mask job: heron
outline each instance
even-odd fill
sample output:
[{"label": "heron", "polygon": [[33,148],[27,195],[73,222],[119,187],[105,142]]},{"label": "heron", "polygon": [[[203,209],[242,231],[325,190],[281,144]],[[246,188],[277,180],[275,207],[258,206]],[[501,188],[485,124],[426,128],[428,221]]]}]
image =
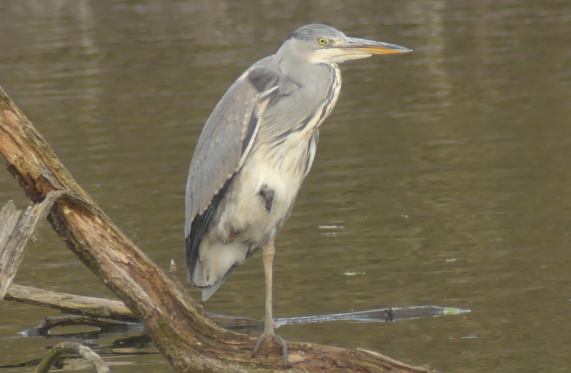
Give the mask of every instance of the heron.
[{"label": "heron", "polygon": [[320,24],[310,24],[297,29],[282,44],[276,53],[254,63],[229,87],[208,118],[197,141],[190,164],[186,188],[185,212],[186,259],[190,283],[202,290],[202,300],[205,301],[215,293],[235,269],[261,248],[265,282],[265,309],[264,330],[257,340],[251,355],[256,355],[265,340],[272,339],[281,347],[284,364],[288,365],[287,343],[275,333],[272,312],[272,275],[276,236],[290,215],[297,195],[304,179],[309,173],[316,154],[320,126],[330,114],[338,99],[341,87],[341,75],[339,64],[349,60],[366,58],[378,54],[397,54],[411,52],[408,48],[383,42],[351,37],[332,27]]}]

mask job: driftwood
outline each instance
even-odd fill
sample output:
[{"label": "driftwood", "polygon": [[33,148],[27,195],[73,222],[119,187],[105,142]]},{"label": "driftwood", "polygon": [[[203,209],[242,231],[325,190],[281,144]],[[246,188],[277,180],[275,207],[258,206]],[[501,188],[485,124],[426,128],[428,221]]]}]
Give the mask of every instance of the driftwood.
[{"label": "driftwood", "polygon": [[104,363],[100,356],[88,347],[79,343],[71,342],[63,342],[56,345],[52,348],[50,350],[44,359],[40,363],[35,370],[34,373],[48,373],[51,367],[63,354],[70,353],[78,354],[92,365],[95,369],[97,373],[109,373],[110,371],[108,367]]},{"label": "driftwood", "polygon": [[[16,178],[28,197],[35,203],[40,203],[53,191],[62,193],[54,203],[48,219],[54,229],[84,264],[106,284],[145,326],[154,343],[179,372],[209,372],[214,371],[237,372],[276,371],[284,369],[277,346],[266,346],[254,359],[251,355],[254,338],[223,329],[207,316],[202,307],[189,296],[184,287],[167,275],[130,241],[77,183],[56,156],[47,143],[0,87],[0,154],[6,159],[8,171]],[[383,372],[428,372],[427,368],[409,366],[376,353],[359,349],[348,349],[314,344],[289,342],[290,361],[293,365],[291,371],[307,372],[338,371]]]},{"label": "driftwood", "polygon": [[[101,320],[107,320],[132,324],[139,320],[124,303],[120,301],[102,298],[76,295],[14,284],[12,284],[7,293],[5,299],[10,301],[47,307],[59,310],[63,312],[76,315],[85,316],[85,318],[76,320],[85,320],[84,324],[88,324],[96,323]],[[245,329],[255,329],[262,327],[262,321],[243,317],[228,316],[212,314],[207,315],[222,327],[228,328]],[[50,320],[33,329],[42,328],[45,326],[53,327],[52,322],[55,320]]]},{"label": "driftwood", "polygon": [[6,300],[10,300],[30,304],[53,308],[68,313],[93,317],[108,318],[127,321],[138,321],[134,315],[123,303],[119,301],[100,298],[75,295],[13,284],[8,291],[6,295]]},{"label": "driftwood", "polygon": [[61,192],[50,192],[43,202],[29,207],[23,212],[18,211],[11,201],[4,206],[0,212],[0,301],[4,298],[5,294],[12,282],[22,261],[25,247],[30,239],[34,234],[39,226],[46,218],[54,202],[61,194]]}]

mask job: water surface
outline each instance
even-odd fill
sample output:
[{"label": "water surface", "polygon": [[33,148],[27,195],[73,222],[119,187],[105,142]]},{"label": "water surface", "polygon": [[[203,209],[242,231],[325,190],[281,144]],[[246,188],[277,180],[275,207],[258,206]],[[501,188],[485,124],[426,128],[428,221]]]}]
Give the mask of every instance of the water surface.
[{"label": "water surface", "polygon": [[[275,314],[281,316],[329,313],[401,305],[430,304],[467,307],[474,311],[465,316],[368,325],[352,323],[290,326],[280,330],[286,339],[368,348],[414,364],[428,364],[445,372],[564,372],[571,366],[570,272],[571,180],[571,2],[562,0],[452,1],[252,1],[70,1],[8,0],[0,3],[0,83],[39,129],[77,179],[126,233],[153,259],[166,268],[171,257],[183,264],[183,197],[187,169],[194,144],[206,117],[230,83],[255,60],[274,52],[284,38],[298,26],[312,22],[330,23],[351,35],[397,43],[415,49],[415,54],[374,58],[343,65],[344,88],[338,105],[323,128],[316,162],[301,191],[295,209],[277,243]],[[28,252],[16,282],[84,295],[111,296],[108,290],[74,257],[47,225]],[[53,311],[3,301],[0,305],[0,364],[14,364],[36,358],[60,339],[22,338],[16,332],[36,324]],[[260,318],[263,314],[263,273],[259,256],[249,260],[207,304],[208,310]],[[167,363],[150,345],[136,351],[150,354],[109,358],[114,371],[169,371]],[[0,203],[13,198],[23,207],[27,201],[7,172],[0,172]],[[117,336],[93,343],[109,346]],[[9,368],[0,371],[27,372],[29,368]]]}]

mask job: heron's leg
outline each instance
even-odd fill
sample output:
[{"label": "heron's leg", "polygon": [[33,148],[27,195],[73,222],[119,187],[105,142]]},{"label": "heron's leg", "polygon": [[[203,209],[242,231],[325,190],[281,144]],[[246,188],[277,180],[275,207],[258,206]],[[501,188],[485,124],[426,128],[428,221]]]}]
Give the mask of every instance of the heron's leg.
[{"label": "heron's leg", "polygon": [[274,332],[274,326],[272,302],[273,267],[273,261],[275,250],[273,241],[263,246],[263,260],[265,279],[265,316],[264,331],[258,338],[252,353],[253,356],[258,352],[263,343],[267,339],[272,339],[281,347],[283,360],[285,365],[288,366],[288,350],[286,342]]},{"label": "heron's leg", "polygon": [[273,311],[273,261],[275,250],[274,244],[275,243],[271,242],[263,247],[263,261],[265,280],[265,315],[264,332],[268,334],[274,334]]}]

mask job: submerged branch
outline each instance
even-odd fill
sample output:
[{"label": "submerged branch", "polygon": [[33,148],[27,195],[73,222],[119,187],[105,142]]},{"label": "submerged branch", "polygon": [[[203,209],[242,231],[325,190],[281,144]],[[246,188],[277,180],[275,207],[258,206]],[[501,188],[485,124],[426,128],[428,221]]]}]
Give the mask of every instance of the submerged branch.
[{"label": "submerged branch", "polygon": [[[19,333],[26,337],[54,335],[50,333],[52,329],[59,327],[72,326],[91,326],[99,328],[96,336],[104,334],[104,332],[133,329],[142,329],[142,324],[137,322],[128,322],[96,317],[79,315],[62,315],[64,316],[47,317],[43,322],[36,326],[25,330]],[[71,333],[67,336],[85,335],[87,333]]]},{"label": "submerged branch", "polygon": [[51,367],[63,354],[70,353],[74,353],[79,355],[93,365],[97,373],[109,373],[110,371],[103,361],[100,356],[88,347],[79,343],[71,342],[62,342],[51,348],[47,355],[40,363],[35,370],[34,373],[48,373]]}]

